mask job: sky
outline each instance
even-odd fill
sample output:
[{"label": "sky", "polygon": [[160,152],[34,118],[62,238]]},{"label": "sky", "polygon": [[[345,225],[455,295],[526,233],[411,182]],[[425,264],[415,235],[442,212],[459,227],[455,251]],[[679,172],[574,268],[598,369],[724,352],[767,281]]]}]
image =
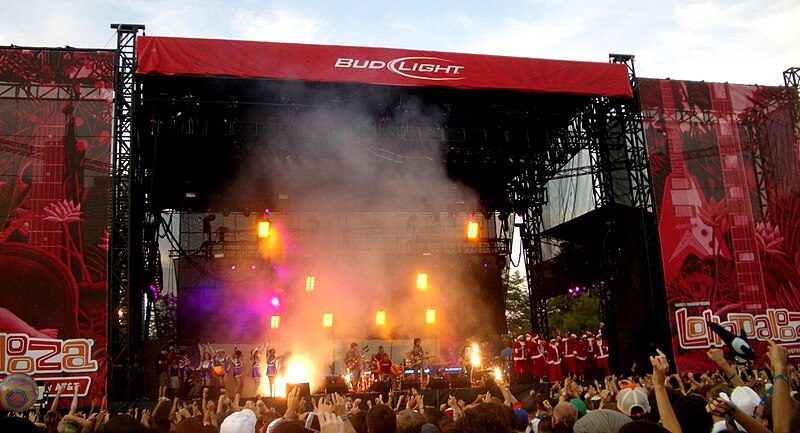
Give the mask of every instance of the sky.
[{"label": "sky", "polygon": [[254,0],[129,0],[125,1],[91,0],[56,2],[49,0],[4,1],[0,22],[0,45],[39,47],[115,48],[115,38],[110,23],[143,23],[149,36],[189,37],[397,48],[584,61],[608,62],[608,53],[634,54],[637,76],[644,77],[770,85],[783,85],[783,70],[800,65],[800,0],[683,1],[613,0],[527,0],[393,1],[311,0],[286,2]]}]

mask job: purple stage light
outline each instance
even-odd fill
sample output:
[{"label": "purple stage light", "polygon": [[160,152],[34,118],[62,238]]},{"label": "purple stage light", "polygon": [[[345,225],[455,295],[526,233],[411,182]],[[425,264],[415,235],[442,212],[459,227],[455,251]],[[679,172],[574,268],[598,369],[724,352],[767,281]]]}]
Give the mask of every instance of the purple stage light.
[{"label": "purple stage light", "polygon": [[277,296],[273,296],[270,301],[273,307],[277,307],[280,305],[280,301]]}]

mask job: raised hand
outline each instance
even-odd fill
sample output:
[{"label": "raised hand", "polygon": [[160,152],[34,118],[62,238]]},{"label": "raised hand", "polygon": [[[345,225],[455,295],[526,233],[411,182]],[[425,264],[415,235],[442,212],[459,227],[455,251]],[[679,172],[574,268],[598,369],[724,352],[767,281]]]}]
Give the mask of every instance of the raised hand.
[{"label": "raised hand", "polygon": [[665,386],[666,380],[666,375],[669,368],[669,363],[665,354],[658,349],[657,350],[658,356],[651,356],[650,360],[653,367],[653,380],[654,386]]}]

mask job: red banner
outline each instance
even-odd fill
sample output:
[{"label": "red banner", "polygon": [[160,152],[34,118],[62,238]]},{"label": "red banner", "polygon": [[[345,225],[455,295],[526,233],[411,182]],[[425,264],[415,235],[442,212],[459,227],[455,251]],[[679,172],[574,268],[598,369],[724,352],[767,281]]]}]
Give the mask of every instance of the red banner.
[{"label": "red banner", "polygon": [[347,82],[397,86],[435,86],[465,89],[499,89],[546,93],[617,97],[632,97],[626,65],[619,64],[582,62],[394,49],[316,45],[142,36],[137,39],[138,74],[148,74],[258,78],[320,82]]},{"label": "red banner", "polygon": [[92,51],[0,48],[0,300],[0,379],[11,373],[28,373],[39,383],[41,392],[52,391],[53,383],[64,383],[68,388],[62,395],[77,393],[82,397],[101,399],[106,393],[106,332],[109,168],[113,93],[114,53],[110,51]]},{"label": "red banner", "polygon": [[789,346],[800,338],[800,220],[796,216],[800,210],[800,169],[791,111],[798,98],[795,89],[663,80],[641,80],[641,93],[656,203],[674,350],[679,371],[704,371],[713,367],[706,355],[707,349],[726,345],[707,323],[713,322],[738,335],[743,331],[758,355],[756,363],[762,367],[766,354],[766,340],[772,339]]}]

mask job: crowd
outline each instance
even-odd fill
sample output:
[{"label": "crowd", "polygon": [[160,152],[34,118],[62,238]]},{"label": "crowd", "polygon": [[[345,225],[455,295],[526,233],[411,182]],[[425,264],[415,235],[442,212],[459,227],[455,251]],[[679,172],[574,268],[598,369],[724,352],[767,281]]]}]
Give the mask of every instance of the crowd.
[{"label": "crowd", "polygon": [[539,394],[532,392],[518,400],[505,385],[498,386],[499,392],[480,395],[474,402],[463,402],[451,394],[446,404],[432,405],[419,393],[389,395],[388,402],[381,397],[371,402],[333,394],[306,402],[295,387],[286,398],[286,410],[281,413],[269,407],[260,399],[242,401],[238,395],[231,399],[224,395],[214,402],[205,388],[201,400],[186,403],[160,400],[154,410],[133,410],[128,413],[108,414],[103,404],[84,413],[77,411],[77,399],[64,417],[56,410],[58,397],[39,425],[36,419],[12,416],[0,418],[0,431],[29,432],[137,432],[290,433],[294,432],[351,433],[550,433],[568,432],[583,433],[634,433],[638,432],[705,433],[714,432],[781,433],[800,432],[800,406],[796,400],[800,377],[789,363],[787,348],[770,343],[769,364],[762,369],[743,371],[728,363],[719,349],[710,349],[707,356],[718,365],[719,370],[697,376],[669,374],[669,361],[663,353],[651,357],[652,372],[644,376],[606,377],[603,382],[580,383],[570,377],[553,384],[549,391]]}]

